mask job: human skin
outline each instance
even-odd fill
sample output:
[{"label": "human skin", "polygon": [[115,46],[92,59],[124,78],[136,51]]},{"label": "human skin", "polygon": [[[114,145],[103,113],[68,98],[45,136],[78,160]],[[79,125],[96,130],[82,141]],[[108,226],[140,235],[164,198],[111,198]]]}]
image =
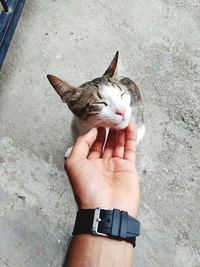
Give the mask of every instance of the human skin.
[{"label": "human skin", "polygon": [[[136,128],[131,122],[126,129],[118,131],[111,128],[104,149],[103,146],[105,139],[105,128],[91,129],[88,133],[78,138],[75,143],[72,151],[65,163],[65,167],[71,183],[72,187],[79,209],[93,209],[97,207],[101,207],[105,209],[120,209],[128,212],[130,216],[136,218],[138,210],[140,197],[139,190],[139,184],[138,177],[135,165],[136,141]],[[77,267],[81,266],[96,267],[113,266],[117,267],[122,265],[126,267],[132,266],[133,256],[133,248],[131,244],[125,241],[114,240],[104,237],[96,236],[88,234],[81,234],[73,237],[69,247],[65,266],[70,267]]]}]

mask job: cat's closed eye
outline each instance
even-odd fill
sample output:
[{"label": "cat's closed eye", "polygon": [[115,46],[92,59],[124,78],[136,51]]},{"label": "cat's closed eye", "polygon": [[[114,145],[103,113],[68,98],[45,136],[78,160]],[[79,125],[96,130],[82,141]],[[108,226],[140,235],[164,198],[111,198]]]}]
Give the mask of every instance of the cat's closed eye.
[{"label": "cat's closed eye", "polygon": [[102,102],[96,102],[93,104],[98,105],[103,105],[107,106],[108,104],[104,101],[100,101]]},{"label": "cat's closed eye", "polygon": [[123,96],[127,93],[125,91],[122,95],[121,93],[121,97],[123,100]]}]

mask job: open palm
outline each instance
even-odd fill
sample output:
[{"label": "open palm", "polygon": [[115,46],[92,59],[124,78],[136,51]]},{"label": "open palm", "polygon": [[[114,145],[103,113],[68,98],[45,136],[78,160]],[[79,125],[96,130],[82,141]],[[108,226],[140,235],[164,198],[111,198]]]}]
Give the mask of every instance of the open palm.
[{"label": "open palm", "polygon": [[73,190],[79,206],[79,208],[84,209],[100,207],[108,209],[112,209],[116,208],[127,211],[131,216],[136,217],[139,204],[139,184],[135,164],[136,136],[134,125],[130,124],[126,129],[118,131],[116,130],[110,130],[106,143],[104,148],[105,136],[105,128],[99,128],[97,134],[97,129],[93,128],[86,134],[78,138],[75,143],[72,151],[69,157],[65,162],[65,166],[71,182]]}]

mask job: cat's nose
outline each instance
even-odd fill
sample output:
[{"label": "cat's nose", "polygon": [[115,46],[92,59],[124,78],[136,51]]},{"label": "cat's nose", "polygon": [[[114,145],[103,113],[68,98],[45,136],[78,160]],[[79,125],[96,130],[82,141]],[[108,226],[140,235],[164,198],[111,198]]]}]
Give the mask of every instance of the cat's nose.
[{"label": "cat's nose", "polygon": [[124,117],[125,112],[121,111],[117,111],[116,113],[115,111],[115,114],[120,116],[123,117]]}]

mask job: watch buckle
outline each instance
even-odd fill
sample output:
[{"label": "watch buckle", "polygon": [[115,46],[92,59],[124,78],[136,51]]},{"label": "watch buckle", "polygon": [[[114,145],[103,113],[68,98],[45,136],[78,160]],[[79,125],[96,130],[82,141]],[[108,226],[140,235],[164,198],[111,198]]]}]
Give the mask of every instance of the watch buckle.
[{"label": "watch buckle", "polygon": [[101,220],[100,216],[101,208],[97,207],[99,208],[95,208],[93,221],[92,226],[92,232],[94,235],[103,236],[107,236],[107,234],[102,233],[98,232],[98,227],[99,223]]}]

